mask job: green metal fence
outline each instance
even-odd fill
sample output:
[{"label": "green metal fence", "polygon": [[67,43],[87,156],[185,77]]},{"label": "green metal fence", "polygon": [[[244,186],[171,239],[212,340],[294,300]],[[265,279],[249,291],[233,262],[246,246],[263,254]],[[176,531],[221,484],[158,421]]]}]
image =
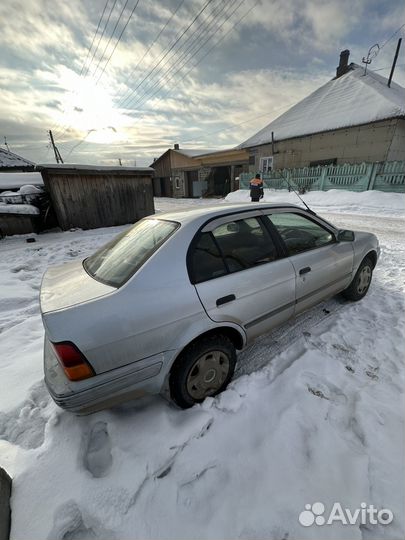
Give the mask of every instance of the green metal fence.
[{"label": "green metal fence", "polygon": [[[277,170],[262,176],[265,188],[282,189],[288,189],[288,182],[297,190],[303,189],[310,191],[337,189],[356,191],[377,190],[391,192],[405,193],[405,161],[394,161],[392,162],[383,162],[352,164],[334,165]],[[240,178],[240,189],[249,189],[249,182],[253,175],[248,173],[241,173]]]}]

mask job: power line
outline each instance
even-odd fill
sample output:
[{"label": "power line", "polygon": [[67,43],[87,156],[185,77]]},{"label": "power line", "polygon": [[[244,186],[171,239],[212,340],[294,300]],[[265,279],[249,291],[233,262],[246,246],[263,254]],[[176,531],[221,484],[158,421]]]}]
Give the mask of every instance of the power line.
[{"label": "power line", "polygon": [[[177,84],[181,83],[190,72],[205,59],[212,50],[220,44],[239,23],[257,6],[259,2],[258,1],[246,11],[222,37],[209,48],[203,56],[187,70],[177,82]],[[157,104],[168,95],[171,90],[170,88],[158,99]],[[224,21],[220,26],[219,30],[224,25],[226,21]],[[239,8],[240,3],[232,14]]]},{"label": "power line", "polygon": [[[222,128],[218,130],[204,134],[207,136],[210,136],[218,133],[222,133],[223,131],[227,131],[234,128],[244,124],[249,123],[258,119],[266,117],[274,114],[274,113],[291,106],[295,104],[295,101],[285,105],[281,107],[274,109],[271,111],[257,116],[241,122],[236,124],[232,124],[232,125],[226,128]],[[195,138],[193,139],[188,139],[180,141],[183,143],[192,142],[199,139]]]},{"label": "power line", "polygon": [[[192,35],[188,36],[185,41],[178,50],[177,54],[184,48],[189,41],[195,38],[195,35],[202,26],[203,28],[205,21],[201,21],[198,27],[194,31]],[[159,69],[156,75],[160,73],[166,64],[176,55],[176,51],[173,51],[172,53],[162,65]],[[125,101],[128,101],[129,98],[131,103],[134,101],[130,96],[136,92],[131,90]],[[143,94],[147,94],[150,90],[147,85],[146,91],[144,88]],[[182,53],[181,57],[183,56],[184,52],[188,51],[190,47],[186,47]],[[215,14],[217,14],[225,8],[227,2],[225,2],[222,9],[221,9]],[[210,14],[210,18],[215,13],[215,9],[214,12]],[[176,57],[176,62],[180,59]],[[152,87],[155,85],[152,83]],[[126,107],[128,109],[128,103]],[[202,32],[204,32],[204,28],[203,30]]]},{"label": "power line", "polygon": [[91,77],[95,77],[96,74],[98,69],[101,62],[104,58],[105,53],[108,48],[117,28],[118,25],[120,21],[125,10],[129,0],[126,0],[124,5],[115,24],[114,28],[104,49],[102,55],[99,60],[97,64],[96,68]]},{"label": "power line", "polygon": [[[255,4],[250,7],[232,26],[217,42],[213,44],[199,60],[189,68],[187,72],[183,75],[179,82],[180,82],[187,76],[189,72],[202,62],[215,47],[219,45],[242,20],[258,5],[259,1],[256,1]],[[260,117],[269,115],[281,109],[276,109],[268,113],[258,116]],[[237,124],[227,128],[219,130],[215,133],[228,129],[232,129],[240,124]],[[248,119],[250,120],[241,123],[241,124],[246,123],[254,119]],[[161,101],[165,96],[163,96],[157,101]],[[225,23],[225,20],[221,25],[222,27]],[[288,105],[281,107],[283,108],[288,107]],[[79,144],[85,141],[83,139]],[[236,7],[235,12],[237,8]]]},{"label": "power line", "polygon": [[[140,0],[137,0],[135,3],[133,8],[129,15],[125,24],[114,46],[112,51],[107,60],[96,82],[96,86],[97,86],[107,67],[130,21],[138,5]],[[92,75],[95,75],[100,64],[109,45],[126,7],[128,0],[126,2],[119,16],[109,40],[97,65],[96,69]],[[62,130],[61,136],[66,132],[70,125],[68,125]],[[104,30],[109,22],[107,20]],[[68,154],[69,156],[72,150],[72,148]],[[109,0],[107,0],[106,8]],[[91,63],[87,66],[90,67]],[[111,10],[110,13],[111,16]]]},{"label": "power line", "polygon": [[175,41],[159,61],[138,84],[133,90],[131,94],[135,92],[150,76],[157,68],[167,56],[173,49],[195,22],[198,18],[205,10],[213,0],[208,0],[203,7],[198,13],[187,27]]},{"label": "power line", "polygon": [[110,61],[118,45],[121,40],[122,36],[130,21],[138,5],[140,0],[137,0],[125,24],[120,34],[110,55],[105,65],[104,66],[102,71],[96,82],[96,86],[97,86],[101,78],[104,73],[106,68]]},{"label": "power line", "polygon": [[[175,57],[175,62],[168,67],[165,72],[162,72],[162,77],[154,82],[151,86],[144,91],[143,95],[135,96],[127,103],[126,108],[134,107],[139,103],[149,99],[149,95],[153,90],[153,89],[162,84],[171,71],[177,66],[176,73],[190,60],[198,53],[202,46],[196,51],[194,50],[205,34],[209,35],[208,39],[203,43],[206,43],[216,33],[211,31],[214,27],[218,17],[223,11],[227,9],[227,2],[223,2],[208,16],[213,18],[212,19],[205,28],[203,23],[198,28],[203,27],[201,32],[195,33],[186,40],[182,47],[184,47],[191,38],[192,42],[182,52],[180,48],[178,52],[182,53],[177,57],[174,52],[172,56],[161,66],[164,67],[169,61]],[[229,13],[225,12],[226,20],[229,18]],[[247,0],[242,0],[243,2]]]},{"label": "power line", "polygon": [[[369,71],[375,72],[384,70],[391,69],[392,66],[387,66],[383,68],[373,69],[375,70],[371,70]],[[397,64],[397,67],[401,67],[405,66],[404,62],[403,64]]]},{"label": "power line", "polygon": [[82,66],[79,77],[80,76],[81,77],[88,59],[91,51],[99,29],[107,7],[109,2],[109,0],[107,0],[104,7],[102,14],[100,18],[95,32],[89,49],[88,48],[87,54]]},{"label": "power line", "polygon": [[[86,71],[83,76],[84,68],[86,63],[100,26],[105,12],[109,2],[109,0],[107,0],[105,5],[97,27],[96,33],[94,35],[92,43],[82,67],[79,77],[80,79],[82,76],[86,77],[89,71],[99,47],[101,40],[103,37],[107,28],[112,12],[116,4],[117,0],[115,0],[111,8],[107,19],[105,23],[92,57],[87,67]],[[71,125],[69,121],[63,124],[63,126],[57,131],[60,131],[60,137],[62,137]],[[56,121],[51,129],[53,130],[56,127],[57,123]],[[78,91],[76,90],[73,95],[77,95]],[[66,112],[66,107],[62,114],[64,115]]]},{"label": "power line", "polygon": [[404,23],[386,40],[380,48],[380,50],[383,49],[388,42],[391,41],[400,30],[405,27],[405,23]]},{"label": "power line", "polygon": [[[184,58],[181,64],[181,57],[179,64],[175,70],[169,78],[165,81],[166,78],[170,73],[175,66],[173,65],[171,66],[163,77],[152,86],[150,90],[156,88],[155,92],[145,96],[143,98],[133,101],[129,104],[133,107],[139,103],[143,103],[148,100],[155,96],[159,91],[164,81],[165,84],[169,83],[174,77],[189,61],[193,59],[204,46],[209,42],[211,38],[215,36],[221,29],[230,19],[233,15],[246,0],[241,0],[237,6],[233,9],[232,13],[228,12],[226,13],[226,17],[222,23],[210,34],[208,36],[193,53],[189,58]],[[196,43],[200,41],[198,38],[191,48],[193,49]],[[182,78],[178,82],[184,79]]]},{"label": "power line", "polygon": [[[133,109],[138,104],[148,99],[151,93],[157,86],[161,85],[170,72],[174,70],[175,66],[183,67],[185,63],[193,57],[192,52],[196,44],[198,44],[204,35],[210,32],[214,24],[217,17],[224,11],[227,6],[226,1],[218,6],[210,15],[212,19],[207,26],[204,26],[205,20],[186,41],[176,53],[173,51],[172,55],[163,63],[156,75],[161,77],[150,83],[143,91],[143,93],[132,97],[126,105],[126,108],[132,107]],[[175,61],[166,68],[163,67],[174,59]],[[186,45],[191,40],[191,42],[187,47]],[[202,29],[199,33],[198,31],[202,26]],[[183,61],[185,58],[186,62]]]},{"label": "power line", "polygon": [[[135,72],[146,56],[150,51],[158,40],[166,28],[170,23],[178,11],[183,5],[185,0],[181,0],[181,1],[176,8],[159,32],[151,44],[131,72],[125,80],[123,84],[126,85],[126,84]],[[117,106],[119,107],[121,102],[125,98],[125,94],[124,94]],[[126,93],[128,93],[128,89]]]},{"label": "power line", "polygon": [[92,58],[88,66],[84,75],[86,77],[89,72],[90,67],[93,62],[93,61],[98,50],[102,39],[103,38],[108,25],[111,17],[111,15],[115,7],[117,0],[114,0],[107,19],[102,32],[100,36],[95,50],[94,50]]}]

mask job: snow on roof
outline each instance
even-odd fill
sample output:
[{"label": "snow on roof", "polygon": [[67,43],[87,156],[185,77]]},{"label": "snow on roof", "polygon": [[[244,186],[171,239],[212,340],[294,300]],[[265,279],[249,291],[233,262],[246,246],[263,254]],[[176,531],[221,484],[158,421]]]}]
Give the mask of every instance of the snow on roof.
[{"label": "snow on roof", "polygon": [[34,166],[34,163],[19,156],[5,149],[0,148],[0,168],[23,167]]},{"label": "snow on roof", "polygon": [[240,149],[265,144],[271,142],[271,133],[274,132],[274,140],[280,140],[364,124],[386,119],[405,116],[405,88],[395,83],[391,83],[391,89],[387,85],[387,79],[371,71],[364,75],[364,68],[351,63],[351,71],[336,79],[332,79],[284,113],[239,146]]},{"label": "snow on roof", "polygon": [[25,185],[43,185],[43,180],[41,174],[38,172],[9,172],[7,173],[0,173],[0,192],[5,190],[12,189],[18,189]]},{"label": "snow on roof", "polygon": [[50,164],[37,164],[36,169],[40,171],[44,169],[51,170],[59,169],[66,170],[85,170],[89,171],[112,172],[154,172],[153,168],[149,167],[135,167],[113,166],[88,165],[76,164],[57,164],[54,163]]},{"label": "snow on roof", "polygon": [[174,149],[174,151],[178,152],[185,155],[189,157],[195,157],[201,155],[208,154],[206,153],[212,152],[212,150],[202,149],[186,149],[180,148],[182,149]]}]

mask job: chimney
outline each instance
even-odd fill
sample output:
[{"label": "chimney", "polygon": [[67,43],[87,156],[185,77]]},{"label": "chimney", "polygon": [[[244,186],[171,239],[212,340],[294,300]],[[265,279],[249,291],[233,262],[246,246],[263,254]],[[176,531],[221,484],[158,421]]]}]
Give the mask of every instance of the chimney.
[{"label": "chimney", "polygon": [[176,143],[174,145],[174,150],[179,150],[179,145],[180,144]]},{"label": "chimney", "polygon": [[343,50],[340,54],[340,60],[339,65],[336,69],[336,77],[334,78],[339,78],[350,70],[348,63],[349,55],[350,55],[350,51],[346,49],[347,50]]}]

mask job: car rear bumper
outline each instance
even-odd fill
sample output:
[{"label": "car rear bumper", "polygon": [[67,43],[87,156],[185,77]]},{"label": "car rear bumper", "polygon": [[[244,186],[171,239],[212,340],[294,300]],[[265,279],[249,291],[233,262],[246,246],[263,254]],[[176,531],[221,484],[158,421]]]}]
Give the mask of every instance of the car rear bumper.
[{"label": "car rear bumper", "polygon": [[58,406],[69,411],[81,414],[87,414],[116,405],[123,402],[150,394],[156,394],[161,391],[165,377],[170,365],[170,361],[175,351],[171,351],[159,354],[81,381],[73,382],[68,380],[48,340],[45,338],[44,351],[44,363],[45,383],[52,398]]}]

